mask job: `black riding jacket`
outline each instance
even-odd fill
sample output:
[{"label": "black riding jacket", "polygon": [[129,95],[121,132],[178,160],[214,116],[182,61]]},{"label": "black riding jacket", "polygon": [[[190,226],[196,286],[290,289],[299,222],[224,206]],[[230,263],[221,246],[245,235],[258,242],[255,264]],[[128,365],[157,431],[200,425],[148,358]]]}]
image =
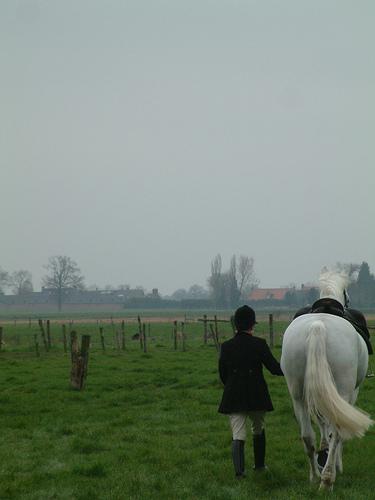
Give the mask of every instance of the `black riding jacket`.
[{"label": "black riding jacket", "polygon": [[264,411],[272,411],[273,407],[266,382],[263,375],[263,364],[273,375],[283,375],[279,362],[273,356],[265,340],[251,335],[246,332],[239,332],[231,339],[222,344],[219,362],[219,372],[221,380],[225,386],[218,412],[226,414],[237,413],[257,410]]}]

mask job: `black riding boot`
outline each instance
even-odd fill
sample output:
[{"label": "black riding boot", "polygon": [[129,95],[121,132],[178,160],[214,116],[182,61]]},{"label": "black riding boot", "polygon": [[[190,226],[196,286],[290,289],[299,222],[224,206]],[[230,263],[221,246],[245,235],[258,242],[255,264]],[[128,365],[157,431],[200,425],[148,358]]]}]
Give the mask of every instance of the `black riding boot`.
[{"label": "black riding boot", "polygon": [[245,466],[244,453],[244,449],[245,441],[241,440],[233,440],[232,443],[232,456],[236,477],[240,478],[245,476],[244,470]]},{"label": "black riding boot", "polygon": [[266,468],[265,465],[265,451],[266,445],[265,434],[264,429],[261,434],[252,436],[254,437],[253,438],[254,462],[255,460],[254,470],[262,470]]}]

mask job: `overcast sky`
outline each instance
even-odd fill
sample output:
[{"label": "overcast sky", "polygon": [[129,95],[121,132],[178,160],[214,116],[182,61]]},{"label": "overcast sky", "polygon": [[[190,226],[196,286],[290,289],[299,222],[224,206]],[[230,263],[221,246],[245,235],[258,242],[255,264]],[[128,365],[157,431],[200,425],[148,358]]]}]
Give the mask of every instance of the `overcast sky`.
[{"label": "overcast sky", "polygon": [[127,284],[159,289],[163,295],[195,283],[205,286],[213,257],[220,252],[226,269],[232,254],[253,256],[260,286],[272,287],[315,280],[322,266],[343,262],[367,262],[375,272],[375,161],[374,142],[375,118],[375,3],[371,0],[255,0],[1,0],[0,5],[0,61],[1,81],[0,104],[0,266],[7,271],[30,269],[35,289],[39,289],[44,266],[51,255],[68,255],[79,264],[88,285]]}]

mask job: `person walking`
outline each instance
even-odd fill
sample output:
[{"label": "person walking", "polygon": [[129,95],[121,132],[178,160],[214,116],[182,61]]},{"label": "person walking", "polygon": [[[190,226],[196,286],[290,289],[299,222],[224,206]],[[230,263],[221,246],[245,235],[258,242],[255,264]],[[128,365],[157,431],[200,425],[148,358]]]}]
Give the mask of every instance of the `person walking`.
[{"label": "person walking", "polygon": [[222,398],[218,411],[228,415],[232,432],[232,457],[236,477],[240,478],[245,476],[245,460],[246,420],[250,419],[253,438],[254,470],[262,470],[266,469],[265,462],[266,439],[264,427],[265,413],[274,410],[266,382],[263,375],[263,365],[274,375],[283,375],[279,362],[273,356],[265,340],[253,335],[253,327],[257,324],[255,312],[251,307],[244,305],[236,310],[234,316],[234,322],[236,330],[234,337],[222,344],[219,361],[219,374],[224,387]]}]

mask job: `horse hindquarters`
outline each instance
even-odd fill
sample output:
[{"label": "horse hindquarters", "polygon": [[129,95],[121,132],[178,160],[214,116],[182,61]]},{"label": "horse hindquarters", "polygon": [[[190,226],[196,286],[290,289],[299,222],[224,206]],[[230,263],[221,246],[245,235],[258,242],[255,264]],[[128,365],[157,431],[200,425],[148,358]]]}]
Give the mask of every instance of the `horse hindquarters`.
[{"label": "horse hindquarters", "polygon": [[337,389],[327,357],[327,331],[323,320],[315,320],[308,326],[307,337],[307,353],[304,388],[305,400],[309,415],[330,426],[332,435],[330,440],[327,460],[321,475],[321,483],[320,488],[331,489],[336,478],[336,468],[342,469],[341,452],[342,440],[363,435],[372,422],[368,416],[356,409],[341,396]]},{"label": "horse hindquarters", "polygon": [[304,389],[306,403],[311,416],[322,417],[336,428],[339,438],[345,440],[356,436],[362,437],[372,423],[371,419],[367,415],[355,408],[341,397],[336,388],[328,362],[326,350],[326,338],[327,334],[325,324],[320,320],[316,320],[311,323],[307,340],[307,354]]}]

